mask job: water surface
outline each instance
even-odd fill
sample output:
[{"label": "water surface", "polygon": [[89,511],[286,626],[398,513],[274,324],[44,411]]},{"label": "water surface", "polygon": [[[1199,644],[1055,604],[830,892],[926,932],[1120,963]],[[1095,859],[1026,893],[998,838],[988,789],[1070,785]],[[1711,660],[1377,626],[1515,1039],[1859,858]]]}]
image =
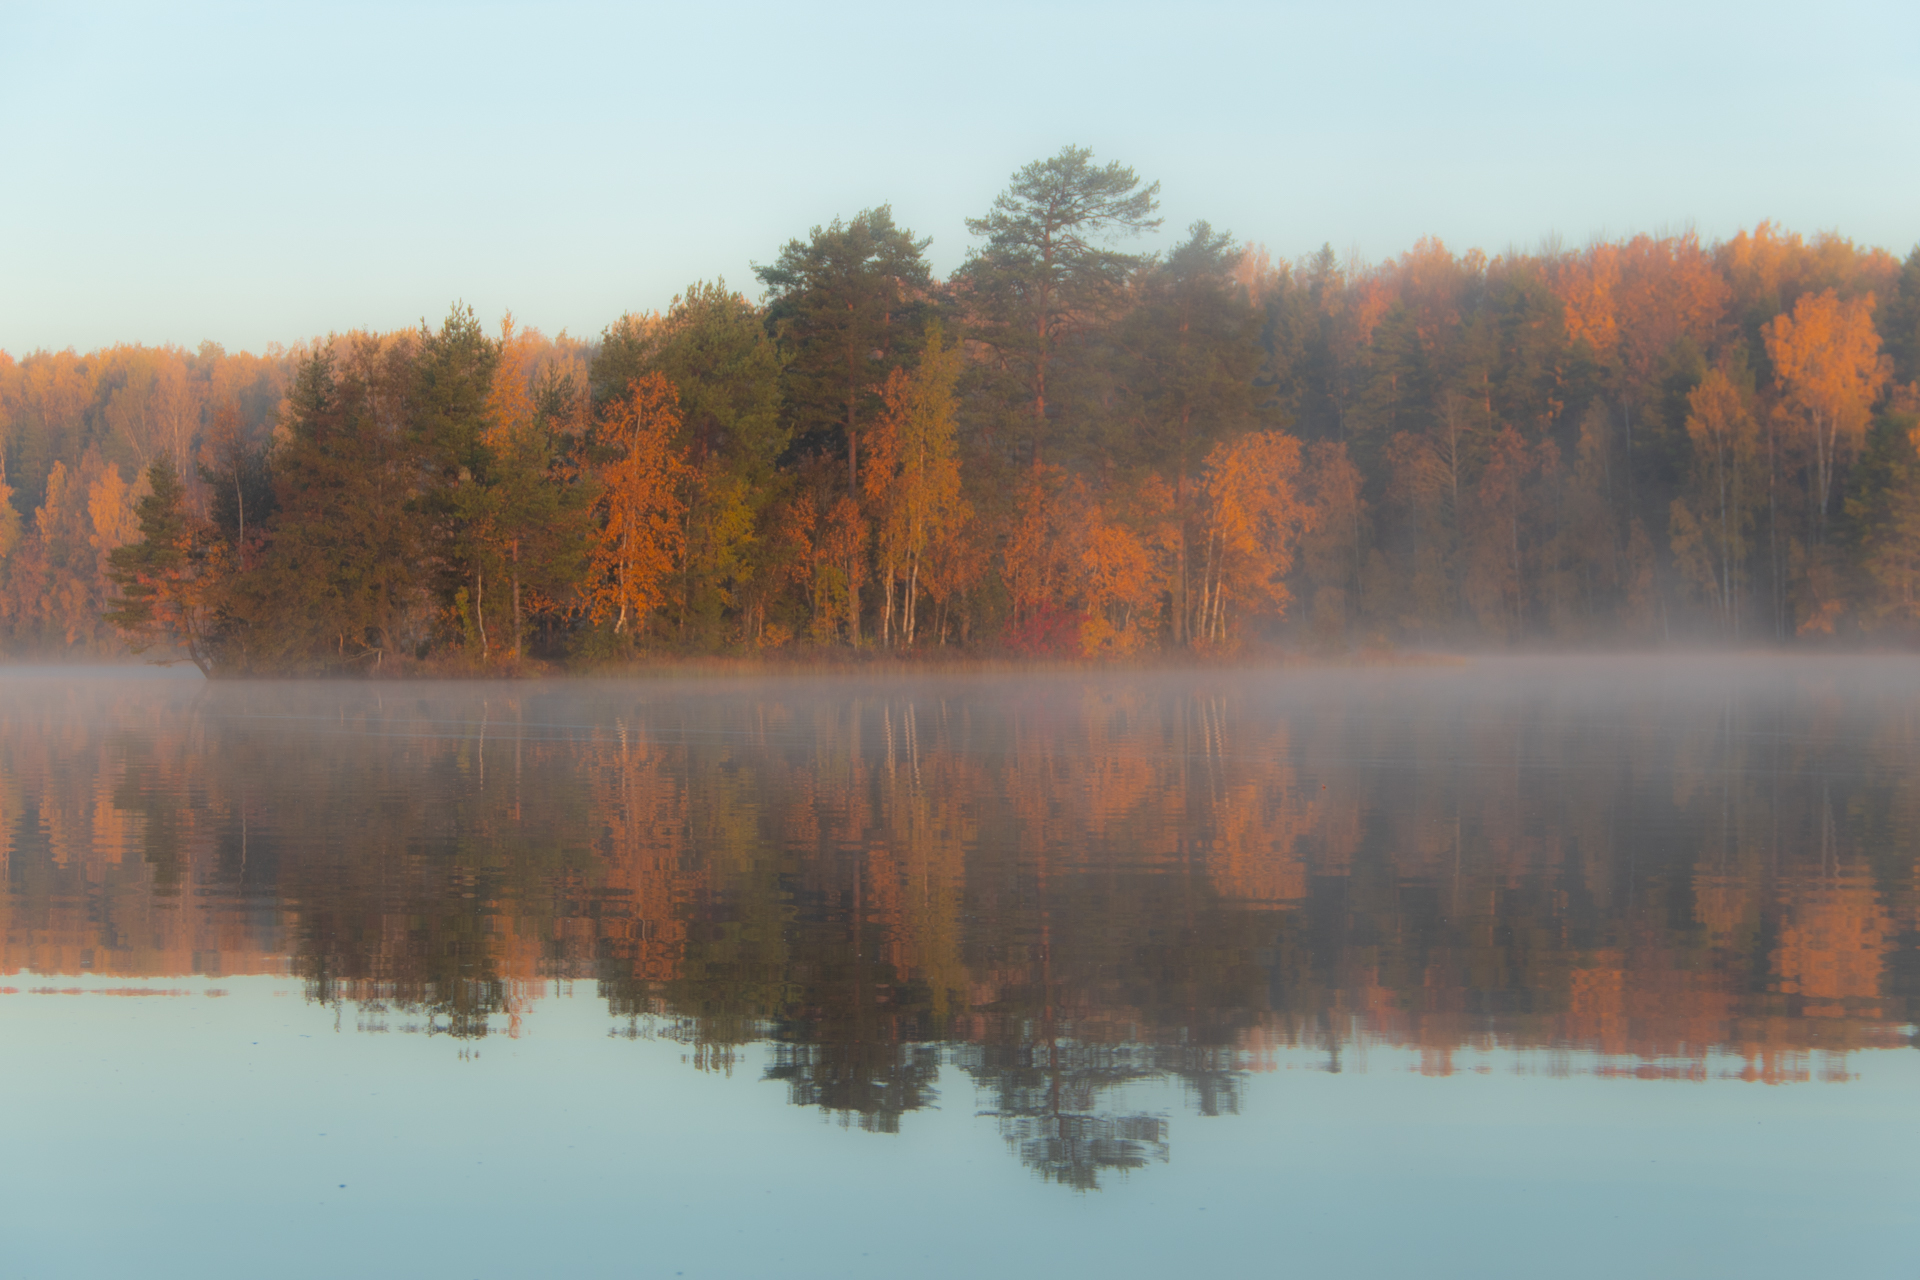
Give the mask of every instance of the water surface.
[{"label": "water surface", "polygon": [[1165,1274],[1221,1267],[1354,1273],[1785,1276],[1850,1260],[1852,1275],[1908,1275],[1920,1118],[1913,1034],[1920,989],[1920,664],[1900,659],[1508,660],[1422,668],[1000,678],[507,684],[212,684],[145,672],[22,671],[0,675],[0,1084],[0,1214],[10,1275],[634,1275]]}]

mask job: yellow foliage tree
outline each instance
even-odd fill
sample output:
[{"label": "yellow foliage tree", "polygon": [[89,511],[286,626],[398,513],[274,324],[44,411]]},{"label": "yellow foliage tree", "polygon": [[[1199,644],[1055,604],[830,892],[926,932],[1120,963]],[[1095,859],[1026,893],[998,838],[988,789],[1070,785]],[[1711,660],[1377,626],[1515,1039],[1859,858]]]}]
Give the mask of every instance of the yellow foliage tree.
[{"label": "yellow foliage tree", "polygon": [[[938,322],[931,326],[920,365],[910,374],[896,367],[882,388],[882,411],[868,438],[868,462],[861,481],[876,521],[885,596],[882,623],[882,643],[914,644],[917,627],[917,604],[927,550],[947,525],[965,519],[971,511],[961,496],[960,474],[956,455],[955,388],[961,368],[961,348],[946,345]],[[896,583],[901,589],[896,625]]]}]

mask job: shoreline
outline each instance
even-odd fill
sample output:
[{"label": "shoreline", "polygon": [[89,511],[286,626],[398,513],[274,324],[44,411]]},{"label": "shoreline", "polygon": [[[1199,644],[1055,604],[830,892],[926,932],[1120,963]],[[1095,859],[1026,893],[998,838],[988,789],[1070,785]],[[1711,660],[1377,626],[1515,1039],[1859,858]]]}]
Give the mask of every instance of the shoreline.
[{"label": "shoreline", "polygon": [[1461,669],[1483,663],[1568,661],[1815,661],[1882,660],[1920,657],[1910,648],[1771,647],[1731,648],[1662,646],[1637,648],[1462,650],[1363,650],[1340,654],[1271,649],[1215,654],[1156,654],[1104,660],[1033,658],[1014,656],[913,656],[870,651],[817,651],[784,655],[670,655],[587,665],[536,662],[482,665],[414,661],[386,672],[233,672],[202,676],[185,657],[144,661],[133,655],[65,660],[51,656],[0,657],[0,674],[111,672],[123,678],[198,679],[207,684],[270,682],[388,684],[405,682],[519,684],[536,682],[571,683],[867,677],[888,680],[955,677],[1099,676],[1243,672]]}]

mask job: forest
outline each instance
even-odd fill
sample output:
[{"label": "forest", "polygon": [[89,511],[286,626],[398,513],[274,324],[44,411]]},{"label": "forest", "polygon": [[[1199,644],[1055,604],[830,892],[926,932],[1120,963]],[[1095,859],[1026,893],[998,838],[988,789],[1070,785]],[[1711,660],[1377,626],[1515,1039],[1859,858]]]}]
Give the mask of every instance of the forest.
[{"label": "forest", "polygon": [[205,674],[541,671],[686,655],[875,654],[1101,659],[1419,648],[1909,643],[1920,630],[1920,247],[1902,259],[1829,233],[1806,238],[1765,222],[1715,244],[1687,232],[1487,255],[1426,241],[1371,266],[1323,250],[1289,262],[1200,221],[1164,253],[1133,252],[1159,226],[1159,184],[1070,146],[1021,169],[966,227],[972,247],[945,280],[885,205],[814,227],[755,264],[757,301],[722,280],[693,283],[663,311],[630,311],[589,340],[481,318],[457,302],[437,327],[337,334],[255,354],[146,345],[0,356],[0,652],[15,656],[190,658]]}]

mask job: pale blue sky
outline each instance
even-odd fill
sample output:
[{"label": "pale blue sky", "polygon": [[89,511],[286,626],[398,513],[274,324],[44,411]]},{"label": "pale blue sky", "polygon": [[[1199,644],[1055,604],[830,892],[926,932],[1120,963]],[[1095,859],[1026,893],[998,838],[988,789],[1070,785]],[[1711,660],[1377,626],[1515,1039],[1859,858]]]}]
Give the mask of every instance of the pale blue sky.
[{"label": "pale blue sky", "polygon": [[593,334],[623,310],[661,307],[688,281],[720,275],[754,292],[750,266],[814,224],[889,200],[900,223],[931,237],[935,270],[951,271],[969,246],[962,219],[983,212],[1015,168],[1076,141],[1162,181],[1168,234],[1201,216],[1289,257],[1323,243],[1373,259],[1399,254],[1423,234],[1489,250],[1692,225],[1711,241],[1768,217],[1807,234],[1827,228],[1904,255],[1920,237],[1920,12],[1913,4],[1323,5],[1038,4],[950,6],[81,5],[0,1],[0,349],[211,340],[247,350],[351,326],[400,327],[465,298],[492,324],[505,307],[543,330]]}]

